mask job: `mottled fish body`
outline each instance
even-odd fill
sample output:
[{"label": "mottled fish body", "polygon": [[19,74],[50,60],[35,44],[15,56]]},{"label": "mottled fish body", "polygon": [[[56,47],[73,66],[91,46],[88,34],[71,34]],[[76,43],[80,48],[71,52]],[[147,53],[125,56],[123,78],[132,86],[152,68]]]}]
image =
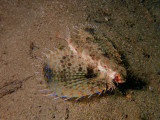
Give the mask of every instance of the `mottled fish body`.
[{"label": "mottled fish body", "polygon": [[[68,44],[68,48],[62,49],[63,50],[56,49],[46,56],[46,59],[44,65],[44,74],[47,85],[51,91],[55,94],[59,96],[64,96],[68,98],[75,99],[84,98],[82,97],[90,96],[94,94],[101,94],[105,92],[107,90],[116,88],[115,87],[114,82],[117,83],[123,83],[125,79],[124,78],[126,75],[126,71],[124,67],[117,64],[119,63],[104,56],[103,52],[99,48],[98,44],[92,42],[90,39],[94,39],[92,35],[85,31],[81,29],[78,30],[75,30],[74,34],[67,30],[67,34],[68,36],[64,38],[67,42]],[[114,50],[113,46],[109,43],[107,43],[109,47]]]}]

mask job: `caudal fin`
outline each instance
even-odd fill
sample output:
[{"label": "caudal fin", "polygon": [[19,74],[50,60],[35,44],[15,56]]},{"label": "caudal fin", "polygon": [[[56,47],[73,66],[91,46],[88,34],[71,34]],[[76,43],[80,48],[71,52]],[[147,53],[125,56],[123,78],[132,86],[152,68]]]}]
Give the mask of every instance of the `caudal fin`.
[{"label": "caudal fin", "polygon": [[59,38],[65,40],[69,43],[70,43],[70,30],[68,26],[65,26],[67,27],[60,29],[62,30],[57,31],[55,36],[57,37],[55,38]]}]

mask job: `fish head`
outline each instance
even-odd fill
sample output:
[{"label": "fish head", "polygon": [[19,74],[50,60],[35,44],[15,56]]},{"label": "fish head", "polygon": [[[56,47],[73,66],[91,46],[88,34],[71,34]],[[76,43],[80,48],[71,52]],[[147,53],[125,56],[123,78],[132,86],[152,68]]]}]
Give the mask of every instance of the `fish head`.
[{"label": "fish head", "polygon": [[120,77],[122,76],[118,73],[115,73],[114,76],[113,81],[116,83],[124,83],[126,81],[122,78],[124,77]]}]

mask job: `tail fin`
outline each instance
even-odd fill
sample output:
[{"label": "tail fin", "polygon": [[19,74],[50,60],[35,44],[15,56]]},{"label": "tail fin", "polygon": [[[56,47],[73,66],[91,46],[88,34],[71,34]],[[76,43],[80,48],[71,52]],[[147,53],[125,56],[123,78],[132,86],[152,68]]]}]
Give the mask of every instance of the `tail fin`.
[{"label": "tail fin", "polygon": [[66,27],[58,31],[57,31],[55,36],[57,37],[55,38],[59,38],[65,40],[69,43],[71,42],[70,39],[70,30],[68,26],[66,26]]}]

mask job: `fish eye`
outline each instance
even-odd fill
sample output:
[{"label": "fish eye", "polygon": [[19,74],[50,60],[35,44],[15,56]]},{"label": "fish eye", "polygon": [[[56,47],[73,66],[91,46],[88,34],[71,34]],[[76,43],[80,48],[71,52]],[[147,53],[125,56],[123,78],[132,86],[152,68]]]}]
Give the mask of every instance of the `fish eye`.
[{"label": "fish eye", "polygon": [[119,82],[120,78],[120,75],[119,74],[115,74],[114,78],[115,82]]},{"label": "fish eye", "polygon": [[117,76],[116,74],[115,79],[118,79],[118,75]]}]

